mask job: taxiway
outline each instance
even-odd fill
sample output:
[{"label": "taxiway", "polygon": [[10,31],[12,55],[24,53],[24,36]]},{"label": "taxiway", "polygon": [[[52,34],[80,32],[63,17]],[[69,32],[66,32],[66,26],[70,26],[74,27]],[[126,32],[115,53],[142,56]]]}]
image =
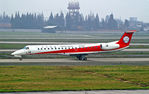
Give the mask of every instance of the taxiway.
[{"label": "taxiway", "polygon": [[69,58],[66,58],[62,59],[24,59],[21,61],[18,59],[0,59],[0,66],[4,66],[17,65],[25,65],[29,66],[36,65],[41,65],[56,66],[90,66],[105,65],[149,65],[149,58],[88,58],[88,61],[80,61],[75,59]]}]

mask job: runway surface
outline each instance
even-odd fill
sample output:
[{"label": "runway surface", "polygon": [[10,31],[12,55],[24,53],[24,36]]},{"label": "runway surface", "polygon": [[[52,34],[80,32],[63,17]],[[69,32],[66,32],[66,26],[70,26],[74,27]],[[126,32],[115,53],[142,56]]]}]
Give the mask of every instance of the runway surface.
[{"label": "runway surface", "polygon": [[0,66],[16,65],[29,65],[27,66],[36,65],[41,65],[56,66],[85,66],[83,65],[88,66],[104,65],[149,65],[149,58],[88,58],[88,61],[81,61],[69,58],[59,59],[59,58],[57,59],[24,59],[21,61],[18,59],[0,59]]},{"label": "runway surface", "polygon": [[[125,49],[121,51],[129,52],[132,51],[132,52],[141,51],[145,52],[143,51],[148,52],[149,50],[149,49]],[[17,50],[20,50],[18,49],[0,49],[0,52],[13,52]]]}]

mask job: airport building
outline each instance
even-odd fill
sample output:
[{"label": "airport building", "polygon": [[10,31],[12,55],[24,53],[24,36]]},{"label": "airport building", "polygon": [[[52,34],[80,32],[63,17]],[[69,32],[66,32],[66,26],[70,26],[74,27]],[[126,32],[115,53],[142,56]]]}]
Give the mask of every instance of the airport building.
[{"label": "airport building", "polygon": [[133,30],[134,29],[135,30],[144,31],[144,26],[143,22],[137,20],[139,19],[136,17],[130,17],[129,20],[129,29]]},{"label": "airport building", "polygon": [[58,26],[46,26],[42,28],[42,32],[47,33],[56,33],[57,27]]},{"label": "airport building", "polygon": [[70,14],[75,16],[75,15],[79,14],[80,6],[78,1],[74,0],[74,1],[69,2],[67,9],[68,9]]}]

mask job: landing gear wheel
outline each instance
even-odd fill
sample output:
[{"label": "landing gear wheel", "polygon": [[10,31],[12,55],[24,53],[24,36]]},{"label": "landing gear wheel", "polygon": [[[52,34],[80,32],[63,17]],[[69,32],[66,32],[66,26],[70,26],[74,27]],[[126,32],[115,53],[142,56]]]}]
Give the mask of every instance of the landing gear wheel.
[{"label": "landing gear wheel", "polygon": [[87,59],[87,57],[84,57],[87,55],[78,55],[77,58],[79,60],[86,61]]},{"label": "landing gear wheel", "polygon": [[21,61],[24,59],[20,58],[18,59]]},{"label": "landing gear wheel", "polygon": [[86,61],[87,59],[87,57],[84,57],[83,60]]}]

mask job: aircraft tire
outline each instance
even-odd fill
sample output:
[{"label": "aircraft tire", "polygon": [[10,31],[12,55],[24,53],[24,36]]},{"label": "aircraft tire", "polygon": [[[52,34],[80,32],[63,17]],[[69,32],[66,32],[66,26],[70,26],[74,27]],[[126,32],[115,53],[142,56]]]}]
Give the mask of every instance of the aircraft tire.
[{"label": "aircraft tire", "polygon": [[77,56],[78,61],[79,60],[86,61],[87,59],[88,58],[84,56],[86,55],[81,55]]}]

